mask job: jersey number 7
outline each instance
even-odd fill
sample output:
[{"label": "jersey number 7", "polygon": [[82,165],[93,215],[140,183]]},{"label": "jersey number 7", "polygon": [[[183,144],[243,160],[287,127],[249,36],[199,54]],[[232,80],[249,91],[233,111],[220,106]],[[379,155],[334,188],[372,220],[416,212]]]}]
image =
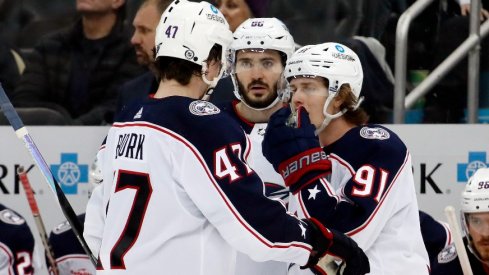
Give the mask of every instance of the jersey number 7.
[{"label": "jersey number 7", "polygon": [[137,240],[144,218],[148,203],[152,193],[152,188],[149,175],[145,173],[140,173],[124,170],[119,170],[116,184],[115,193],[127,189],[135,189],[136,192],[124,229],[118,239],[111,251],[110,256],[110,269],[125,269],[124,258],[125,255]]}]

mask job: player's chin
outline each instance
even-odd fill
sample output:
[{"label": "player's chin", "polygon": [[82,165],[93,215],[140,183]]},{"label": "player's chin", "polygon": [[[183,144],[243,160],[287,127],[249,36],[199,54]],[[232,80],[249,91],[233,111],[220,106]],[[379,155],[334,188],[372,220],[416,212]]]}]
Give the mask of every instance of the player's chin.
[{"label": "player's chin", "polygon": [[478,251],[482,260],[488,262],[489,262],[489,244],[479,244],[477,248]]}]

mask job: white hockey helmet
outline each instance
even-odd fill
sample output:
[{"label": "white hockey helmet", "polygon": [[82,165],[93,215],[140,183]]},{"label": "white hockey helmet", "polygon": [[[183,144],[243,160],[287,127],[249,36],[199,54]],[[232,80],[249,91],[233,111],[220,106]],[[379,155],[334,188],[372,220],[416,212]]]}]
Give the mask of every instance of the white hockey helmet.
[{"label": "white hockey helmet", "polygon": [[330,103],[340,89],[342,85],[349,84],[357,103],[353,108],[357,109],[363,99],[360,95],[363,81],[363,72],[361,63],[359,58],[355,52],[346,46],[338,43],[329,42],[321,44],[305,46],[299,49],[288,59],[284,74],[285,78],[290,82],[292,78],[305,76],[310,77],[322,77],[327,79],[329,83],[328,92],[328,97],[323,107],[323,112],[325,119],[322,124],[317,130],[317,133],[321,131],[328,125],[330,121],[344,114],[347,110],[345,109],[335,114],[330,114],[326,111]]},{"label": "white hockey helmet", "polygon": [[204,73],[207,69],[207,63],[205,62],[209,55],[211,49],[216,44],[222,46],[222,53],[221,62],[225,62],[229,44],[232,39],[232,33],[226,20],[222,14],[216,7],[209,3],[204,1],[198,3],[185,0],[174,0],[167,8],[162,15],[156,30],[155,42],[156,52],[156,58],[161,57],[171,57],[186,60],[202,66],[202,76],[204,81],[214,88],[226,68],[223,64],[219,75],[212,80],[208,80]]},{"label": "white hockey helmet", "polygon": [[281,98],[285,87],[285,83],[279,83],[276,100],[266,107],[258,109],[249,106],[242,96],[238,86],[238,82],[236,76],[236,55],[238,51],[247,49],[260,51],[267,50],[275,50],[279,52],[284,60],[284,61],[291,57],[295,49],[295,43],[293,38],[288,29],[283,22],[276,18],[250,18],[245,21],[237,28],[233,34],[233,40],[230,46],[231,76],[234,84],[234,93],[236,97],[249,107],[258,110],[262,110],[270,108],[276,104]]},{"label": "white hockey helmet", "polygon": [[489,212],[489,168],[479,168],[468,181],[465,188],[464,192],[462,194],[462,204],[461,208],[462,212],[467,213],[472,213]]},{"label": "white hockey helmet", "polygon": [[[486,262],[479,257],[479,255],[476,250],[469,233],[469,227],[470,219],[469,214],[474,213],[489,213],[489,168],[479,168],[469,179],[462,194],[461,211],[461,221],[464,232],[468,238],[470,251],[481,261]],[[478,230],[486,230],[489,225],[485,222],[479,220],[473,224],[471,222],[473,230],[483,232]]]}]

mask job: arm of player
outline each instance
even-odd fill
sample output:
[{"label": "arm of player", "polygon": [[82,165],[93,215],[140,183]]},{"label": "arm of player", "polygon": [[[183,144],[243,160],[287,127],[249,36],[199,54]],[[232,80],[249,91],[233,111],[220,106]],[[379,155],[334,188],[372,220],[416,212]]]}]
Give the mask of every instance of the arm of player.
[{"label": "arm of player", "polygon": [[[189,183],[184,188],[194,203],[204,215],[217,229],[226,241],[240,251],[247,254],[257,261],[263,261],[272,260],[295,263],[302,266],[315,264],[319,258],[339,247],[346,248],[338,250],[341,255],[352,260],[361,257],[367,258],[354,242],[342,243],[333,241],[335,235],[321,226],[314,227],[309,222],[305,222],[292,215],[288,214],[281,203],[266,198],[263,194],[263,183],[243,160],[248,147],[246,140],[235,140],[220,148],[211,150],[212,156],[200,156],[191,151],[178,150],[179,154],[174,156],[176,163],[183,163],[187,165],[175,167],[174,173],[182,184]],[[340,251],[356,251],[359,256],[351,257]],[[368,266],[368,261],[363,261]],[[317,230],[320,227],[324,230]]]}]

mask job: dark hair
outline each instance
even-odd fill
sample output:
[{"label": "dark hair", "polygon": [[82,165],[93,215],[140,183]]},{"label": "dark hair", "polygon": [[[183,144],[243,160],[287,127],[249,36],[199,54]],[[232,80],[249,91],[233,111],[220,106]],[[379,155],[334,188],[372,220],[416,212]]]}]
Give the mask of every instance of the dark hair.
[{"label": "dark hair", "polygon": [[[157,70],[159,75],[160,79],[172,80],[172,79],[176,80],[179,84],[184,85],[188,85],[190,82],[192,76],[202,76],[202,66],[184,59],[163,56],[157,58],[155,64]],[[221,60],[221,55],[222,47],[216,44],[212,47],[206,62],[219,61]]]},{"label": "dark hair", "polygon": [[[355,97],[353,93],[349,84],[343,84],[340,88],[336,97],[344,102],[340,105],[340,110],[347,109],[347,112],[343,114],[343,116],[347,122],[356,125],[362,125],[368,123],[369,117],[365,110],[360,107],[354,109],[358,101]],[[325,87],[329,87],[329,83],[328,79],[322,77]]]},{"label": "dark hair", "polygon": [[141,3],[140,8],[149,4],[152,4],[156,6],[158,11],[160,14],[161,15],[172,2],[172,0],[145,0]]},{"label": "dark hair", "polygon": [[354,109],[358,102],[353,93],[349,84],[345,84],[341,86],[337,96],[339,98],[344,100],[340,107],[340,110],[347,109],[347,112],[343,115],[346,120],[350,123],[358,126],[368,123],[369,117],[365,110],[363,110],[361,106],[356,109]]}]

